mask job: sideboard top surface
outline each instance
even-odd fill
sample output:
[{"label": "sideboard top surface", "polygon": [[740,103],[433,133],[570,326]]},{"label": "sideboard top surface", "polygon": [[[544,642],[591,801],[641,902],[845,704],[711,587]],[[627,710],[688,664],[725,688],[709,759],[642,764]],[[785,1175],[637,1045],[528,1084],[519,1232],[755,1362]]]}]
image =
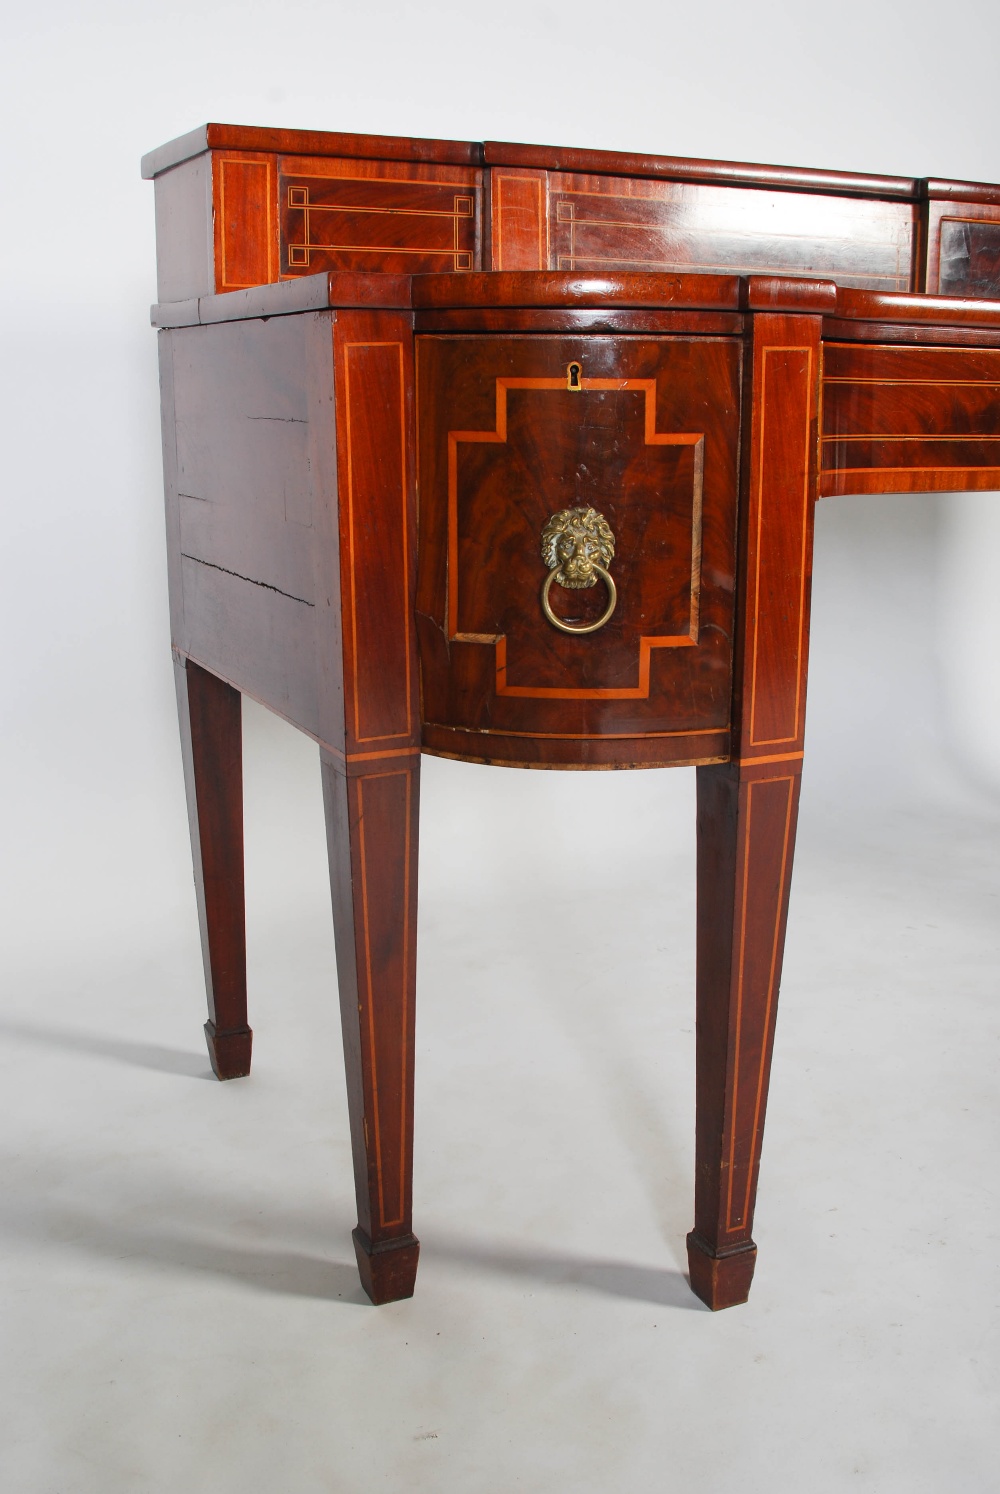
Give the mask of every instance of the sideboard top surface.
[{"label": "sideboard top surface", "polygon": [[151,323],[160,328],[201,325],[340,308],[396,309],[423,312],[476,309],[581,310],[592,308],[737,312],[770,310],[809,312],[823,316],[826,334],[851,336],[851,324],[880,327],[888,336],[891,328],[912,328],[922,339],[935,342],[935,329],[961,329],[967,334],[979,331],[993,342],[1000,339],[1000,300],[857,291],[830,282],[759,276],[617,274],[585,276],[553,272],[507,272],[397,276],[345,272],[320,274],[233,292],[152,306]]},{"label": "sideboard top surface", "polygon": [[166,143],[142,157],[142,176],[151,179],[206,151],[221,149],[304,156],[346,157],[361,160],[388,160],[471,167],[496,166],[605,175],[659,178],[693,183],[765,187],[780,190],[916,201],[937,198],[1000,204],[1000,184],[907,177],[592,149],[491,141],[472,142],[208,123]]}]

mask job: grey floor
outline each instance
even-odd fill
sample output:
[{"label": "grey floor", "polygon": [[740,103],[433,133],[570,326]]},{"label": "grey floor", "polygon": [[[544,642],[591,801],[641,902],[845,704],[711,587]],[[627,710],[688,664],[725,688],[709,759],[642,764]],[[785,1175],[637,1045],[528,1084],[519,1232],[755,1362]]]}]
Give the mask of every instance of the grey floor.
[{"label": "grey floor", "polygon": [[361,1489],[606,1494],[627,1490],[868,1491],[891,1494],[1000,1489],[994,1454],[998,1383],[996,1154],[997,814],[970,798],[853,807],[806,783],[758,1211],[759,1265],[749,1305],[714,1316],[691,1296],[684,1276],[693,1155],[693,773],[510,774],[427,760],[424,770],[415,1222],[423,1247],[416,1298],[376,1311],[362,1297],[353,1265],[351,1179],[315,749],[252,707],[246,731],[253,1077],[222,1086],[211,1078],[200,1037],[201,980],[176,776],[173,796],[151,805],[124,779],[108,793],[118,810],[23,837],[36,848],[11,892],[3,1051],[3,1481],[10,1494],[308,1494]]}]

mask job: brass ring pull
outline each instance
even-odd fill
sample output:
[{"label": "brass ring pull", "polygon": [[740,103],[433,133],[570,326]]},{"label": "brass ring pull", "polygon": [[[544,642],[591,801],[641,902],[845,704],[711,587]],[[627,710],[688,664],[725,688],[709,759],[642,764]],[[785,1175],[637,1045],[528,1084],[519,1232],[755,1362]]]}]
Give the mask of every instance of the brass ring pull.
[{"label": "brass ring pull", "polygon": [[611,617],[617,604],[617,589],[614,581],[607,569],[595,562],[592,570],[605,582],[608,594],[608,603],[603,613],[596,621],[586,624],[571,624],[559,618],[552,610],[549,599],[550,589],[558,574],[560,567],[556,566],[549,572],[541,593],[542,608],[549,621],[558,629],[568,634],[587,634],[595,632],[604,627]]},{"label": "brass ring pull", "polygon": [[[551,516],[546,523],[541,536],[541,558],[549,572],[542,588],[541,601],[545,616],[557,629],[569,634],[588,634],[598,631],[610,620],[617,603],[617,589],[608,569],[615,554],[615,539],[607,520],[595,508],[576,507],[563,510]],[[560,619],[551,608],[549,596],[553,581],[570,590],[588,589],[597,583],[598,578],[604,581],[608,595],[608,604],[600,618],[592,623],[573,624]]]}]

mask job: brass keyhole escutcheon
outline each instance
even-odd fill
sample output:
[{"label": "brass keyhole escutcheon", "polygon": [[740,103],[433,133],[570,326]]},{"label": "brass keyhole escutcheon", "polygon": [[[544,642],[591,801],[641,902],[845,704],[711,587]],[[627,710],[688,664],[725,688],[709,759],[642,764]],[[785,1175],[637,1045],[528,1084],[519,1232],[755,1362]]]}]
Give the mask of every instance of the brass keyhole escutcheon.
[{"label": "brass keyhole escutcheon", "polygon": [[582,392],[582,367],[579,362],[573,361],[567,365],[567,389],[573,392]]},{"label": "brass keyhole escutcheon", "polygon": [[[549,518],[542,532],[541,553],[543,562],[549,569],[541,594],[541,606],[546,617],[557,629],[570,634],[589,634],[603,628],[610,619],[617,605],[617,588],[608,568],[615,554],[614,536],[604,516],[592,508],[577,507],[560,511]],[[608,593],[608,602],[604,612],[594,623],[571,624],[558,617],[552,609],[549,597],[554,582],[569,590],[586,589],[596,584],[598,580],[603,581]]]}]

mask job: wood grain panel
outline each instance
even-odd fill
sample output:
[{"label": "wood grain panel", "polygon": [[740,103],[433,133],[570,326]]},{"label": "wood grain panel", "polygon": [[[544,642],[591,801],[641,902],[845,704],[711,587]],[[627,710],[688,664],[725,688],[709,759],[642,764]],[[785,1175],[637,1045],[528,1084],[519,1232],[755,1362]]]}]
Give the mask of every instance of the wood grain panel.
[{"label": "wood grain panel", "polygon": [[[728,725],[739,345],[721,340],[572,338],[419,338],[420,395],[421,571],[418,599],[425,725],[486,733],[626,737],[648,731],[725,730]],[[576,505],[593,506],[607,518],[616,537],[617,611],[600,634],[570,637],[546,622],[538,597],[546,575],[539,548],[542,529],[553,512]],[[603,584],[584,591],[552,590],[559,615],[582,621],[598,616],[605,603]],[[581,391],[567,391],[567,365],[577,359],[583,367]]]},{"label": "wood grain panel", "polygon": [[472,271],[480,268],[481,173],[415,164],[410,169],[398,163],[284,157],[280,164],[279,189],[282,275],[295,277],[323,271],[363,270],[405,274]]},{"label": "wood grain panel", "polygon": [[209,501],[182,492],[178,494],[179,539],[183,557],[232,573],[292,600],[312,605],[315,600],[314,558],[313,554],[314,536],[310,526],[296,525],[262,514],[256,515],[253,526],[234,524],[232,509],[218,501]]},{"label": "wood grain panel", "polygon": [[737,636],[736,709],[740,758],[792,751],[801,746],[804,722],[809,593],[812,558],[813,499],[815,495],[820,319],[763,314],[754,317],[752,381],[752,418],[743,480],[745,497],[741,527],[744,558]]},{"label": "wood grain panel", "polygon": [[[630,391],[642,396],[643,443],[647,446],[676,446],[689,448],[691,493],[688,580],[685,614],[676,616],[680,632],[639,637],[638,677],[634,686],[576,688],[568,684],[552,685],[513,682],[508,671],[507,635],[496,636],[496,694],[536,699],[647,699],[650,686],[650,652],[654,648],[695,646],[698,640],[701,585],[704,436],[702,432],[680,433],[656,432],[656,379],[580,379],[580,393],[617,395]],[[462,444],[508,445],[508,398],[513,390],[558,395],[560,409],[549,418],[565,418],[567,377],[496,379],[496,423],[493,431],[448,431],[448,628],[451,641],[485,641],[487,635],[477,631],[475,613],[464,627],[460,619],[460,578],[462,573],[459,490],[459,469]],[[584,606],[587,614],[597,610],[592,595],[582,599],[562,596],[562,587],[556,590],[562,606]],[[584,423],[593,415],[581,404]],[[652,538],[647,527],[643,536],[648,543]]]},{"label": "wood grain panel", "polygon": [[412,610],[415,566],[415,506],[408,440],[412,346],[409,318],[391,313],[344,312],[337,319],[335,334],[340,505],[340,542],[343,598],[346,709],[349,751],[404,746],[418,737]]},{"label": "wood grain panel", "polygon": [[223,292],[269,282],[277,278],[274,161],[270,156],[220,154],[214,158],[214,183],[217,291]]},{"label": "wood grain panel", "polygon": [[174,643],[205,668],[318,736],[317,634],[312,545],[316,432],[309,377],[312,341],[329,322],[330,313],[187,328],[163,333],[171,436],[166,487]]},{"label": "wood grain panel", "polygon": [[490,172],[490,225],[492,254],[490,267],[495,271],[536,271],[548,268],[546,173],[539,171],[498,170]]},{"label": "wood grain panel", "polygon": [[548,177],[550,268],[571,271],[633,270],[821,276],[845,286],[904,291],[912,288],[915,215],[911,204],[714,186],[550,173]]},{"label": "wood grain panel", "polygon": [[180,641],[180,647],[205,668],[315,737],[320,735],[315,661],[317,644],[314,605],[286,597],[247,577],[183,556],[180,566],[183,611],[186,625]]},{"label": "wood grain panel", "polygon": [[969,218],[943,218],[941,223],[939,289],[942,294],[994,297],[1000,292],[1000,213],[994,222],[986,222]]},{"label": "wood grain panel", "polygon": [[1000,299],[1000,204],[987,202],[945,200],[928,203],[927,232],[928,237],[926,285],[927,292],[949,296]]},{"label": "wood grain panel", "polygon": [[1000,350],[869,347],[850,344],[828,344],[825,354],[821,459],[824,492],[911,490],[927,487],[943,489],[1000,486]]}]

